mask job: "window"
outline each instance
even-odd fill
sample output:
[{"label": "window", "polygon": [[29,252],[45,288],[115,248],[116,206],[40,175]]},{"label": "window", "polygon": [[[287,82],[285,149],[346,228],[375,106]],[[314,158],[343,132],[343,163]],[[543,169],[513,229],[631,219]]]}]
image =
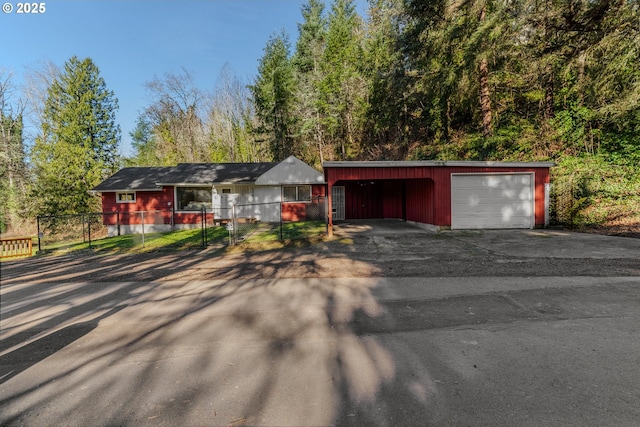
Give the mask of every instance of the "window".
[{"label": "window", "polygon": [[193,187],[177,187],[176,190],[177,210],[200,210],[203,208],[212,208],[212,192],[211,188]]},{"label": "window", "polygon": [[284,202],[309,201],[311,200],[311,185],[299,185],[297,186],[283,186],[283,194]]},{"label": "window", "polygon": [[116,193],[116,199],[117,203],[135,203],[136,199],[136,193],[134,192],[118,192],[120,193]]}]

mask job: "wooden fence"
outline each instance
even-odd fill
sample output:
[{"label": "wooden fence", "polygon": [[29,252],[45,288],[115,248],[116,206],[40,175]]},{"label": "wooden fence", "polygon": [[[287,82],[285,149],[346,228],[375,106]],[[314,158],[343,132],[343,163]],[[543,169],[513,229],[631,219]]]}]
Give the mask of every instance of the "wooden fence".
[{"label": "wooden fence", "polygon": [[1,245],[0,258],[18,257],[25,256],[32,256],[32,238],[28,237],[23,237],[21,238],[4,238],[0,239]]}]

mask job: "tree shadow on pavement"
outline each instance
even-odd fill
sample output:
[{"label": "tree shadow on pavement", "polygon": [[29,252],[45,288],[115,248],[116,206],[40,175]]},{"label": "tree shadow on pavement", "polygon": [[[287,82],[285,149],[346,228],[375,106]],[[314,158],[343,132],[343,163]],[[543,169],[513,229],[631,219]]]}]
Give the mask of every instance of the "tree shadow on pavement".
[{"label": "tree shadow on pavement", "polygon": [[[386,345],[380,337],[355,333],[354,318],[382,316],[384,309],[370,291],[377,285],[376,279],[341,278],[277,278],[282,269],[295,268],[311,276],[324,274],[322,260],[285,251],[274,254],[244,255],[218,263],[225,279],[215,279],[214,268],[196,274],[192,273],[211,259],[167,257],[161,262],[151,257],[131,266],[125,258],[100,257],[81,271],[82,261],[68,268],[50,263],[32,272],[31,279],[14,275],[2,285],[2,372],[4,384],[0,393],[0,420],[7,425],[17,424],[90,425],[385,425],[413,424],[437,413],[441,403],[435,385],[419,358]],[[171,278],[163,281],[110,281],[133,269],[142,273],[133,277]],[[353,271],[366,267],[344,256],[343,269]],[[93,284],[74,281],[93,275],[101,278]],[[189,280],[180,280],[180,270],[190,271]]]}]

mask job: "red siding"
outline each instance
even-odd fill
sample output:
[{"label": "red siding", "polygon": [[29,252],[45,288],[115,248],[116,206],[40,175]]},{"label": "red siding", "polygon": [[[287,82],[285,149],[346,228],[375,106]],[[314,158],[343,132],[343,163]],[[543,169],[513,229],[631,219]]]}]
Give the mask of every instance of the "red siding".
[{"label": "red siding", "polygon": [[325,208],[326,185],[312,185],[312,202],[287,202],[281,204],[281,216],[284,221],[319,220],[325,220],[326,216],[325,212]]},{"label": "red siding", "polygon": [[435,215],[433,224],[443,226],[451,226],[451,173],[534,173],[534,188],[535,206],[534,221],[535,225],[544,225],[545,215],[545,206],[544,187],[545,183],[549,183],[549,168],[528,168],[484,167],[435,167],[434,172],[435,194]]},{"label": "red siding", "polygon": [[441,226],[451,226],[451,173],[534,173],[535,214],[534,219],[535,225],[544,225],[545,213],[545,184],[549,182],[549,167],[505,167],[415,166],[407,167],[325,167],[325,176],[328,186],[345,185],[345,215],[347,219],[368,218],[399,218]]},{"label": "red siding", "polygon": [[386,180],[382,181],[383,199],[382,214],[382,218],[394,218],[403,219],[405,218],[404,207],[405,190],[403,181],[396,179],[391,180]]},{"label": "red siding", "polygon": [[406,220],[413,221],[424,223],[433,224],[434,216],[433,181],[429,179],[413,179],[406,182],[407,193],[406,200]]},{"label": "red siding", "polygon": [[[119,218],[120,224],[129,225],[138,224],[142,224],[142,216],[138,213],[145,210],[145,216],[144,220],[145,224],[172,224],[172,213],[174,224],[198,224],[202,221],[200,212],[174,212],[171,210],[175,207],[174,196],[174,187],[168,186],[159,191],[136,191],[136,203],[116,203],[116,193],[112,192],[102,194],[102,200],[103,212],[113,212],[114,214],[110,215],[103,215],[103,223],[106,225],[117,225],[118,217],[115,213],[119,211]],[[213,222],[213,214],[207,213],[207,222]]]},{"label": "red siding", "polygon": [[383,204],[384,200],[381,196],[382,192],[382,187],[380,183],[373,181],[355,181],[353,182],[347,182],[345,186],[345,215],[346,219],[362,219],[383,218]]}]

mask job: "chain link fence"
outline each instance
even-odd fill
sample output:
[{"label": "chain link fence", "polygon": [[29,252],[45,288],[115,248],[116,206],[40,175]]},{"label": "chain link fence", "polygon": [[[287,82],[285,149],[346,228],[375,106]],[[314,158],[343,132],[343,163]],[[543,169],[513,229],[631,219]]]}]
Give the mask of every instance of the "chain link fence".
[{"label": "chain link fence", "polygon": [[552,225],[575,226],[579,224],[581,219],[581,211],[588,206],[591,194],[590,185],[591,178],[585,175],[571,175],[564,177],[560,177],[552,182],[550,194],[550,222]]},{"label": "chain link fence", "polygon": [[233,205],[231,221],[226,225],[229,232],[230,243],[235,245],[244,242],[284,241],[307,239],[318,237],[327,233],[328,221],[326,197],[316,196],[309,201],[303,202],[291,202],[283,203],[279,202]]},{"label": "chain link fence", "polygon": [[[127,249],[147,246],[151,240],[163,235],[166,241],[171,241],[171,235],[175,235],[175,246],[183,247],[206,246],[213,244],[227,244],[235,245],[241,242],[260,242],[297,240],[314,238],[326,234],[328,225],[327,202],[325,197],[314,197],[311,201],[287,203],[278,202],[254,204],[239,204],[233,206],[231,218],[225,221],[214,217],[212,210],[204,208],[198,211],[186,211],[164,210],[101,212],[68,215],[37,216],[38,243],[38,251],[82,249]],[[195,229],[199,230],[199,236],[177,236],[176,232]],[[180,239],[189,241],[179,246]]]},{"label": "chain link fence", "polygon": [[[213,223],[213,216],[210,210],[203,209],[199,211],[185,212],[178,212],[170,210],[129,211],[101,212],[67,215],[50,215],[37,217],[38,251],[49,250],[57,250],[101,247],[114,248],[129,248],[137,246],[144,247],[148,236],[188,229],[200,229],[202,246],[206,246],[209,239],[208,229]],[[103,244],[107,239],[109,244]],[[129,237],[117,239],[125,236]]]}]

